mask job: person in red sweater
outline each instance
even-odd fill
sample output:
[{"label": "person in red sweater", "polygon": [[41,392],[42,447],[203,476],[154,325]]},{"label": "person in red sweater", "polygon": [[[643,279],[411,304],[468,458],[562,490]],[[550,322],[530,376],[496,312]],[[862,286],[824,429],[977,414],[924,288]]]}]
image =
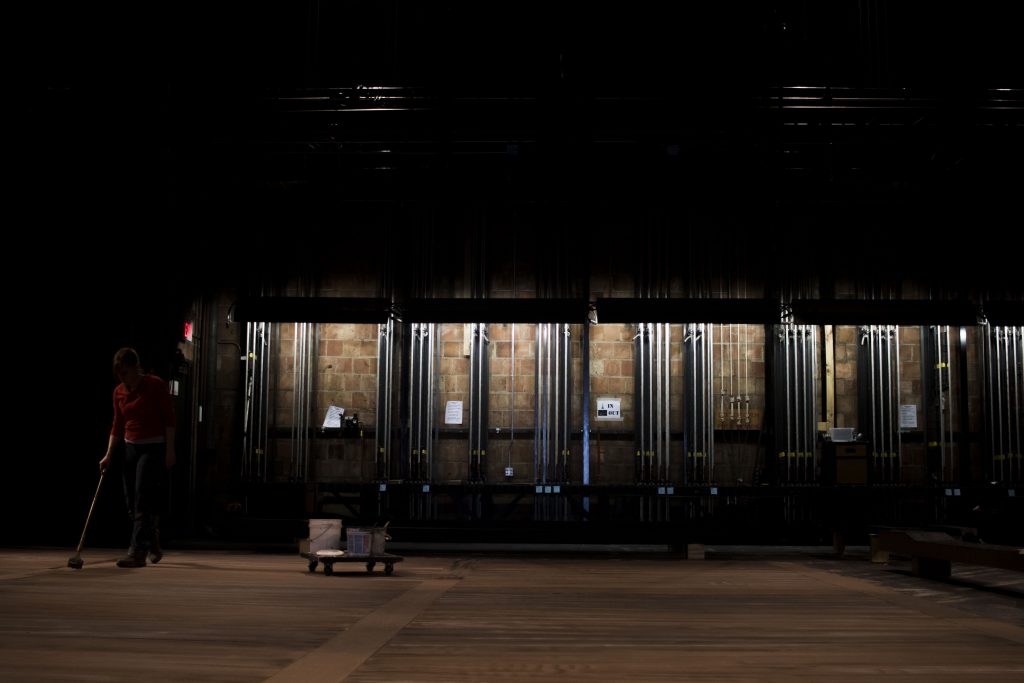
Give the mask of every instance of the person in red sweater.
[{"label": "person in red sweater", "polygon": [[156,376],[142,373],[138,354],[132,348],[122,348],[114,355],[113,370],[120,383],[113,391],[113,423],[106,452],[99,464],[101,471],[106,470],[118,445],[124,440],[124,485],[126,500],[134,523],[130,546],[126,556],[116,561],[119,567],[145,567],[147,552],[151,561],[156,564],[162,557],[158,528],[159,516],[164,506],[166,473],[175,464],[175,415],[167,384]]}]

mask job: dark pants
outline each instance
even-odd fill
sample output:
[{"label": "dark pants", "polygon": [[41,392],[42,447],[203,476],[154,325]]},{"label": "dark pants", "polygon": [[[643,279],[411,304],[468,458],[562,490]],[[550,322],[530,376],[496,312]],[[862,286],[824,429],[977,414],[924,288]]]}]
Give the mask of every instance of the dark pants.
[{"label": "dark pants", "polygon": [[155,536],[159,515],[163,514],[166,497],[166,469],[165,465],[166,443],[137,444],[125,443],[124,489],[126,501],[133,524],[130,551],[141,555],[149,550]]}]

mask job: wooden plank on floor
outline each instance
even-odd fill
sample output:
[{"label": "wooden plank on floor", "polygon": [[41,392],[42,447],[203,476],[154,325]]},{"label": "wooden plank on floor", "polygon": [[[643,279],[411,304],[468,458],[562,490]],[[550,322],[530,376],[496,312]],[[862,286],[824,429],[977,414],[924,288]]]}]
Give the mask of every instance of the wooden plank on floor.
[{"label": "wooden plank on floor", "polygon": [[346,630],[268,679],[266,683],[336,683],[342,681],[393,637],[427,607],[458,582],[454,580],[429,580],[423,582],[364,617]]}]

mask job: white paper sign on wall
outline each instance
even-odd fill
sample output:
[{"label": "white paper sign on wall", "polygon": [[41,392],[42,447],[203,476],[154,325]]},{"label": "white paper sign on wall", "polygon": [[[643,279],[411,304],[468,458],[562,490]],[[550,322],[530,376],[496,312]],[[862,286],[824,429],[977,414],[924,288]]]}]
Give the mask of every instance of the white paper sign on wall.
[{"label": "white paper sign on wall", "polygon": [[445,424],[451,424],[458,425],[462,424],[463,418],[463,401],[452,400],[454,401],[447,401],[445,412]]},{"label": "white paper sign on wall", "polygon": [[621,409],[621,398],[616,398],[602,397],[597,399],[597,404],[595,418],[597,420],[612,420],[619,421],[623,420]]},{"label": "white paper sign on wall", "polygon": [[918,425],[917,418],[917,405],[906,404],[900,406],[899,416],[900,424],[900,429],[916,429]]}]

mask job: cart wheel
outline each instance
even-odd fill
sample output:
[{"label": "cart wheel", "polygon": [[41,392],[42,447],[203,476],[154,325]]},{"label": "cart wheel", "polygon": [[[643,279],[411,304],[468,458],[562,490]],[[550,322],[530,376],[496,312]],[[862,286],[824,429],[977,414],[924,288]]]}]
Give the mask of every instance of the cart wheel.
[{"label": "cart wheel", "polygon": [[329,576],[333,574],[333,565],[331,564],[326,563],[325,562],[323,572],[324,570],[324,574]]},{"label": "cart wheel", "polygon": [[[314,559],[313,559],[309,561],[308,566],[308,571],[311,572],[315,572],[318,564],[318,560]],[[326,570],[326,566],[325,564],[325,568]]]},{"label": "cart wheel", "polygon": [[372,572],[374,569],[376,563],[374,561],[370,561],[366,563],[366,566],[367,572]]},{"label": "cart wheel", "polygon": [[393,571],[394,571],[394,567],[393,563],[386,563],[385,566],[385,575],[389,575],[388,576],[392,575]]}]

